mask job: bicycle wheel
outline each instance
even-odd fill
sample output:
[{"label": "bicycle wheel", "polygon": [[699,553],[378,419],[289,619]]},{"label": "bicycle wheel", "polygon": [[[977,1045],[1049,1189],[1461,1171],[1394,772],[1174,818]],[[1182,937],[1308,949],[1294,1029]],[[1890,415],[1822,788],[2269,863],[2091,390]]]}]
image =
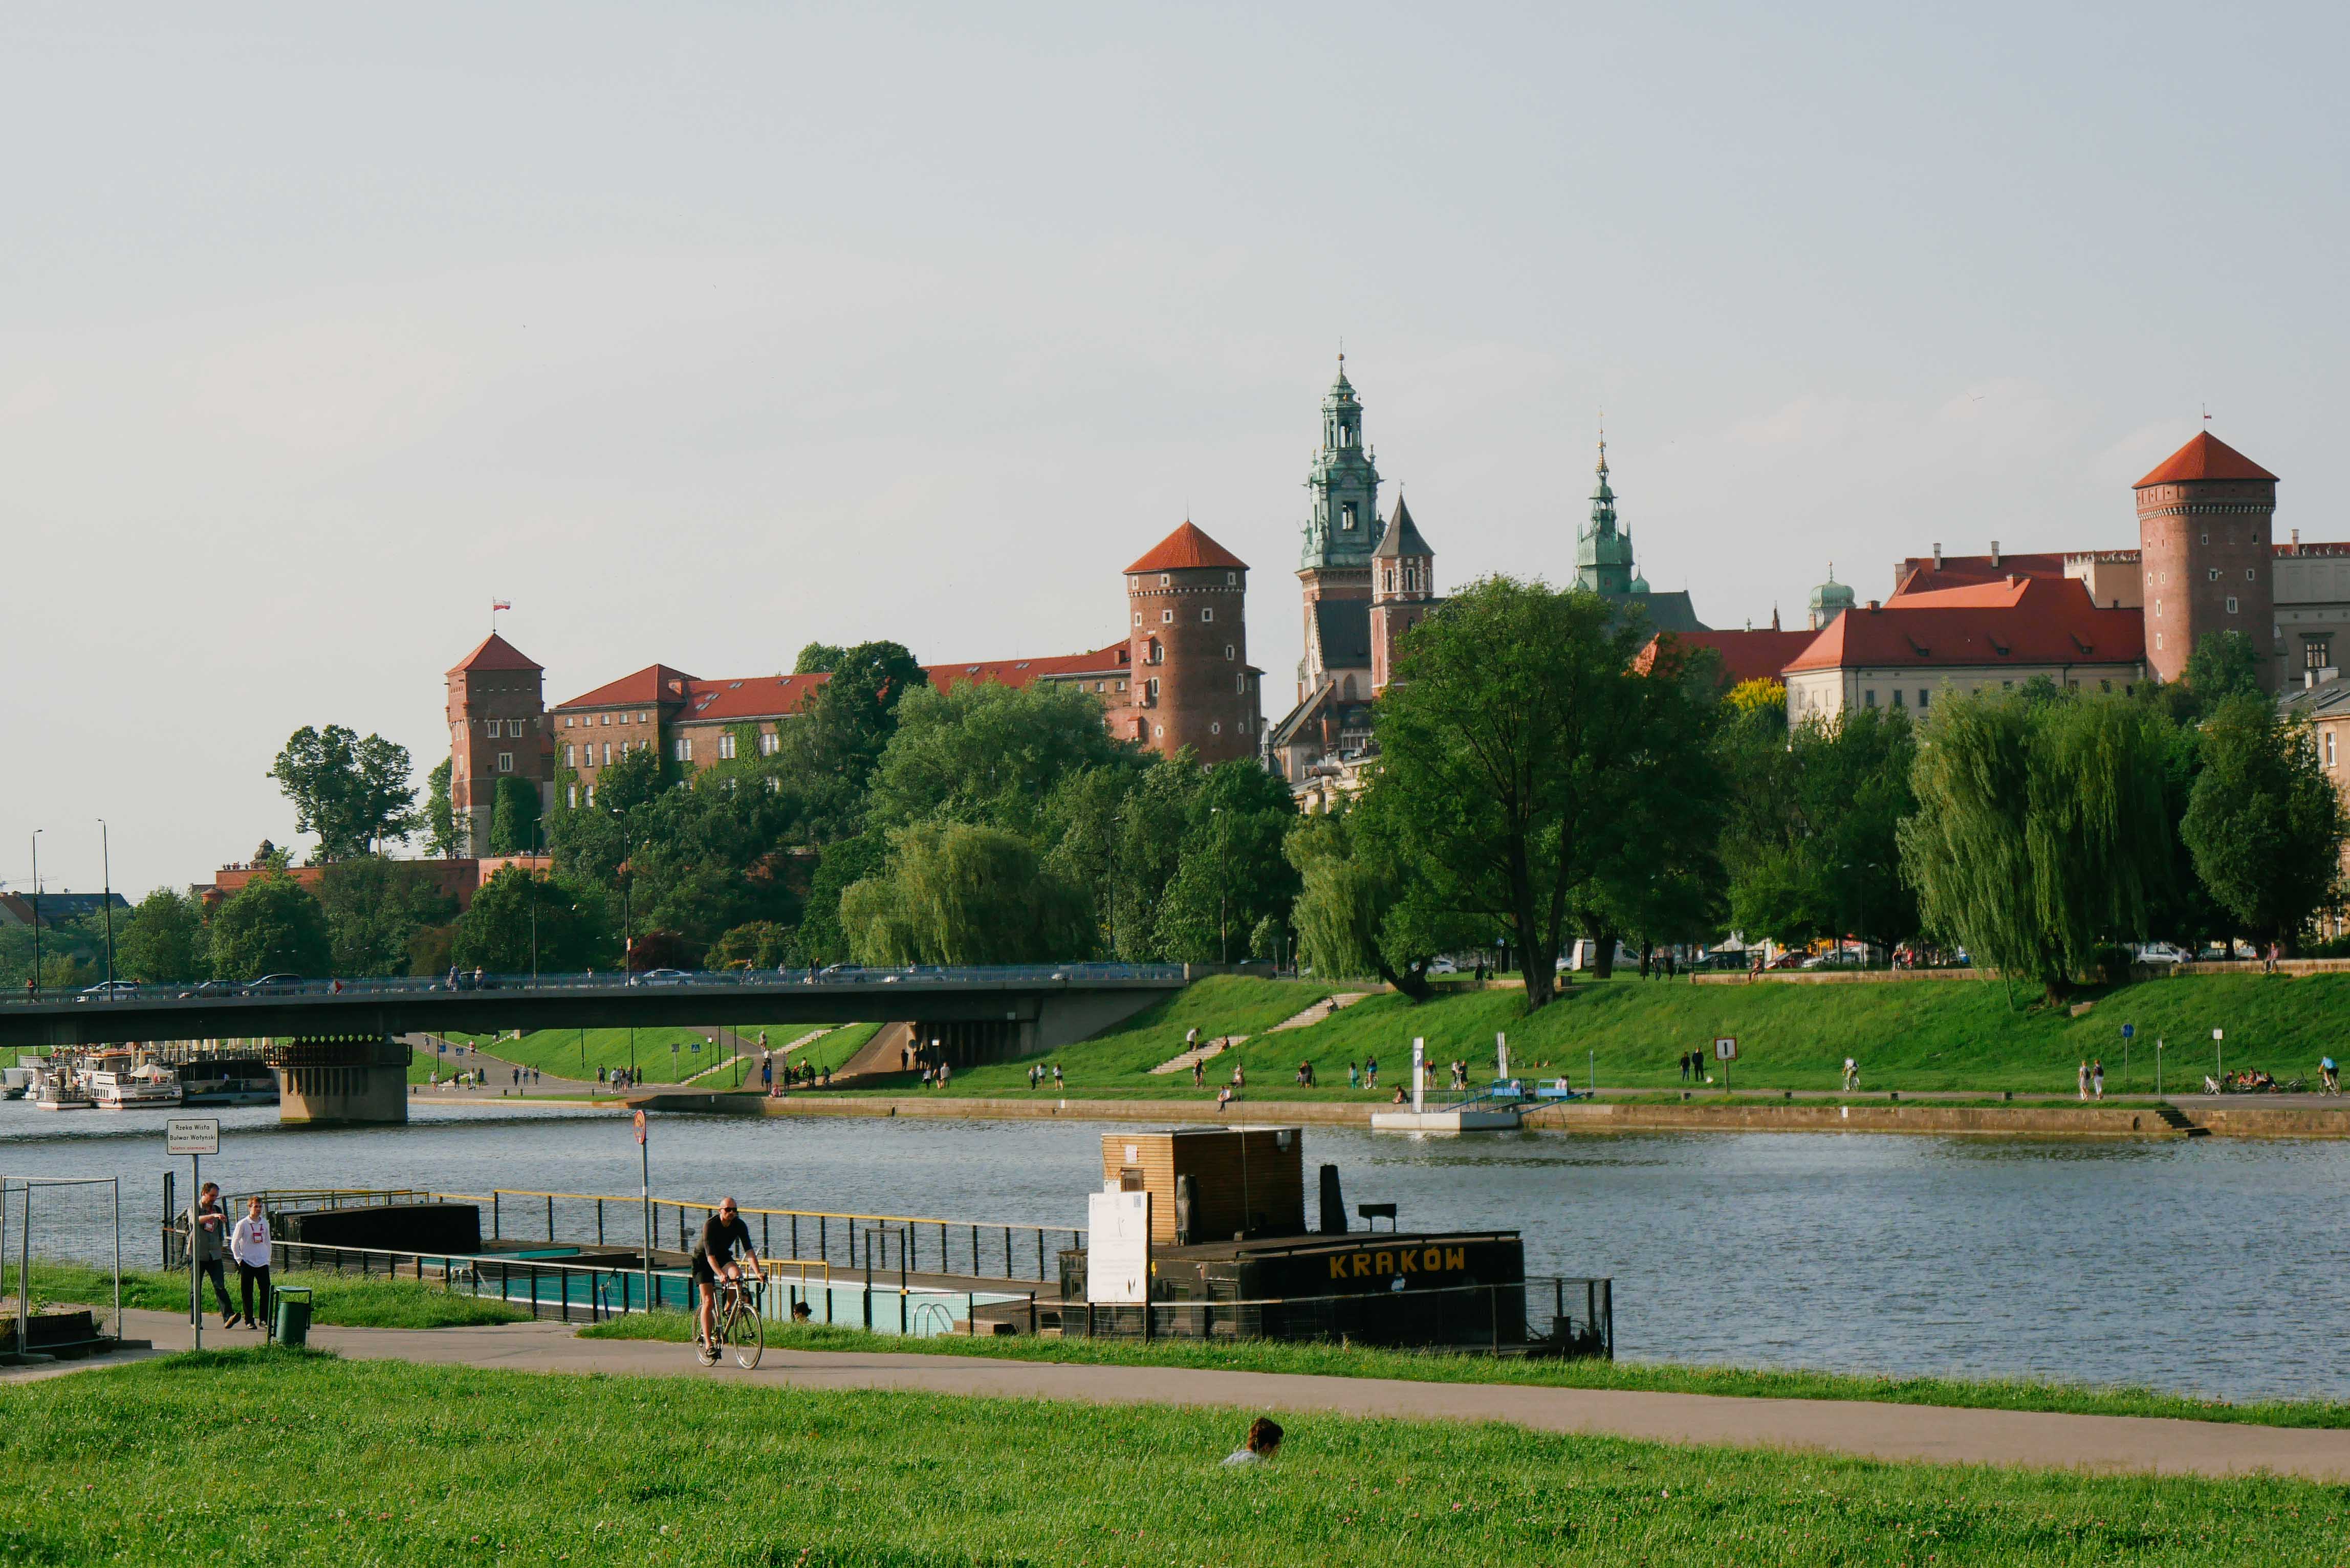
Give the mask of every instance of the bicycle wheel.
[{"label": "bicycle wheel", "polygon": [[745,1370],[756,1368],[764,1351],[764,1325],[755,1302],[748,1297],[738,1298],[724,1327],[724,1338],[739,1366]]}]

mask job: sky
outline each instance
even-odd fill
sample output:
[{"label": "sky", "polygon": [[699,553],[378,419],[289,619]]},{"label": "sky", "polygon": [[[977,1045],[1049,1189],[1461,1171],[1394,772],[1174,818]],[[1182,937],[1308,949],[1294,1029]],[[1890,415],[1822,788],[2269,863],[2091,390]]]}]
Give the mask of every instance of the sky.
[{"label": "sky", "polygon": [[1252,564],[1249,645],[1274,718],[1294,696],[1302,489],[1341,343],[1391,503],[1401,489],[1449,586],[1491,572],[1568,580],[1603,410],[1614,483],[1645,574],[1719,628],[1790,620],[1826,575],[1882,595],[1901,556],[2134,545],[2129,483],[2204,425],[2282,476],[2277,531],[2350,540],[2318,478],[2350,403],[2342,276],[2349,11],[2279,5],[718,5],[107,6],[16,3],[0,15],[0,516],[10,678],[0,683],[0,881],[27,887],[35,828],[46,888],[98,888],[104,816],[119,891],[203,881],[265,837],[297,842],[269,762],[297,727],[338,722],[404,743],[421,774],[447,753],[443,676],[491,625],[546,666],[550,703],[657,660],[709,679],[787,670],[802,644],[894,638],[931,661],[1081,651],[1123,634],[1122,566],[1188,517]]}]

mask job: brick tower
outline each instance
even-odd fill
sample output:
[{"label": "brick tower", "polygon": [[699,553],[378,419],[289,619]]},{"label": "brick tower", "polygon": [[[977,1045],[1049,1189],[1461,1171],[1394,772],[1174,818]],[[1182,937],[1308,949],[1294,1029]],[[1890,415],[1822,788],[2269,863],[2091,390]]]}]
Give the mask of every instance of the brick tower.
[{"label": "brick tower", "polygon": [[2141,565],[2148,663],[2163,681],[2178,680],[2199,639],[2214,631],[2241,631],[2251,639],[2262,656],[2263,686],[2277,686],[2272,531],[2278,478],[2205,431],[2189,441],[2134,485],[2141,537]]},{"label": "brick tower", "polygon": [[1435,602],[1431,549],[1417,529],[1401,495],[1373,556],[1373,597],[1369,613],[1373,694],[1384,691],[1392,680],[1396,646],[1402,634],[1425,616]]},{"label": "brick tower", "polygon": [[1112,719],[1118,732],[1166,754],[1189,745],[1203,763],[1255,755],[1260,721],[1259,671],[1249,666],[1245,644],[1244,605],[1246,565],[1188,521],[1125,570],[1130,614],[1130,708]]},{"label": "brick tower", "polygon": [[546,729],[542,668],[494,632],[447,673],[447,714],[452,742],[451,805],[468,856],[488,853],[498,782],[505,777],[522,780],[536,789],[542,815],[552,806],[552,747]]}]

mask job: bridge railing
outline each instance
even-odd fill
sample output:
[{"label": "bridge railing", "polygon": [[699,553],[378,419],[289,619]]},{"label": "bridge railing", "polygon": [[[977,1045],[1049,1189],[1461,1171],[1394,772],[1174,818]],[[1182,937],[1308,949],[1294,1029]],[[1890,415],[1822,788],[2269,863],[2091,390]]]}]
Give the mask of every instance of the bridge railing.
[{"label": "bridge railing", "polygon": [[1077,963],[1036,965],[881,968],[838,966],[824,969],[735,970],[672,974],[629,974],[619,971],[422,977],[319,978],[278,981],[224,981],[99,988],[31,988],[0,993],[0,1005],[82,1001],[97,1006],[114,1002],[207,1002],[276,997],[409,996],[449,992],[581,991],[624,992],[647,989],[673,989],[897,984],[916,987],[983,983],[1021,984],[1121,981],[1170,981],[1185,978],[1182,964]]},{"label": "bridge railing", "polygon": [[[916,1272],[1058,1284],[1060,1250],[1082,1248],[1086,1232],[1080,1229],[886,1214],[737,1207],[753,1229],[762,1256],[794,1262],[813,1261],[855,1271],[881,1262],[865,1256],[872,1244],[865,1233],[878,1225],[904,1239],[891,1243],[888,1267],[904,1266]],[[598,1245],[640,1244],[646,1199],[641,1197],[496,1189],[486,1194],[438,1193],[435,1199],[485,1206],[492,1240],[584,1244],[590,1234]],[[716,1212],[716,1202],[655,1198],[650,1200],[655,1247],[691,1251],[702,1223]]]}]

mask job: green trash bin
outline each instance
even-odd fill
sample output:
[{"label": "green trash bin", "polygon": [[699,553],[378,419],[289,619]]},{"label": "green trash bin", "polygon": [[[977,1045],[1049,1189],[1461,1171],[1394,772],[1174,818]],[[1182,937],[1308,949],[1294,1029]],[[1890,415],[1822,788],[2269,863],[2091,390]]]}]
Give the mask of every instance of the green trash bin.
[{"label": "green trash bin", "polygon": [[312,1290],[307,1287],[278,1287],[276,1291],[273,1315],[273,1337],[281,1345],[291,1346],[305,1346],[312,1317]]}]

